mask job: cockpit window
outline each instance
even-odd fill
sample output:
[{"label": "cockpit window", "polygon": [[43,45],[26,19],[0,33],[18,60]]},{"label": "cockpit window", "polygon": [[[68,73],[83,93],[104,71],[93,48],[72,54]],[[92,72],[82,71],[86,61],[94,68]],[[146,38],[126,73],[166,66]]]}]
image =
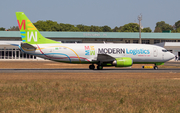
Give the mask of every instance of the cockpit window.
[{"label": "cockpit window", "polygon": [[166,52],[168,51],[163,49],[163,50],[161,51]]}]

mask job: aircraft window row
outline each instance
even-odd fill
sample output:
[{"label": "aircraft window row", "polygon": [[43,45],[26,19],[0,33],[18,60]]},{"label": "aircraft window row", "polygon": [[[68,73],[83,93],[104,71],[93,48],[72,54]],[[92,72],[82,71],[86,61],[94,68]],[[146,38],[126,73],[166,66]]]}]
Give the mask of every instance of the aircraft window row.
[{"label": "aircraft window row", "polygon": [[167,52],[167,50],[162,50],[163,52]]}]

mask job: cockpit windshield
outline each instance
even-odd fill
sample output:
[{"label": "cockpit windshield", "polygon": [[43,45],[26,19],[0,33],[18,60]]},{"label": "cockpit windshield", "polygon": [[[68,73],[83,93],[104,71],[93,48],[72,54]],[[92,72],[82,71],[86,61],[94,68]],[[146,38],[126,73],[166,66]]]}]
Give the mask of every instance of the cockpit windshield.
[{"label": "cockpit windshield", "polygon": [[164,49],[161,51],[166,52],[168,51]]}]

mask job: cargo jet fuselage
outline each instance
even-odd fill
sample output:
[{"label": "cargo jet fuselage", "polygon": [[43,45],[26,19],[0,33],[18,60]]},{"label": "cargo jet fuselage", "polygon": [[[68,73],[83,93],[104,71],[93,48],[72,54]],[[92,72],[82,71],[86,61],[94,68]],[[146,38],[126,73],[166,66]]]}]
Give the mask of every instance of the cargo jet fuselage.
[{"label": "cargo jet fuselage", "polygon": [[164,48],[157,46],[153,45],[141,44],[125,44],[119,43],[115,44],[109,43],[100,44],[94,43],[83,43],[79,44],[79,43],[70,44],[57,42],[53,40],[48,39],[42,36],[39,32],[26,16],[23,12],[16,12],[17,19],[22,39],[23,43],[19,46],[22,51],[26,53],[34,55],[42,58],[60,62],[71,63],[87,63],[92,64],[88,67],[91,69],[95,69],[95,68],[94,64],[98,64],[97,69],[103,69],[103,66],[107,66],[126,67],[132,66],[134,64],[155,64],[154,69],[158,69],[157,65],[161,65],[165,62],[174,58],[174,54],[173,54],[169,52]]}]

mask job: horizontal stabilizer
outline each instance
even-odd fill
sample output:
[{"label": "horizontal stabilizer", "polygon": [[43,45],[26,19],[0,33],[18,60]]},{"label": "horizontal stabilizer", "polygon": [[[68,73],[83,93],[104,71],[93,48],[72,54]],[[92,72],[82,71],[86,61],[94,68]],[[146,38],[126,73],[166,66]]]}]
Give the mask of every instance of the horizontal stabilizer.
[{"label": "horizontal stabilizer", "polygon": [[35,47],[27,43],[21,43],[21,47],[24,48],[32,49],[36,49],[38,47]]}]

